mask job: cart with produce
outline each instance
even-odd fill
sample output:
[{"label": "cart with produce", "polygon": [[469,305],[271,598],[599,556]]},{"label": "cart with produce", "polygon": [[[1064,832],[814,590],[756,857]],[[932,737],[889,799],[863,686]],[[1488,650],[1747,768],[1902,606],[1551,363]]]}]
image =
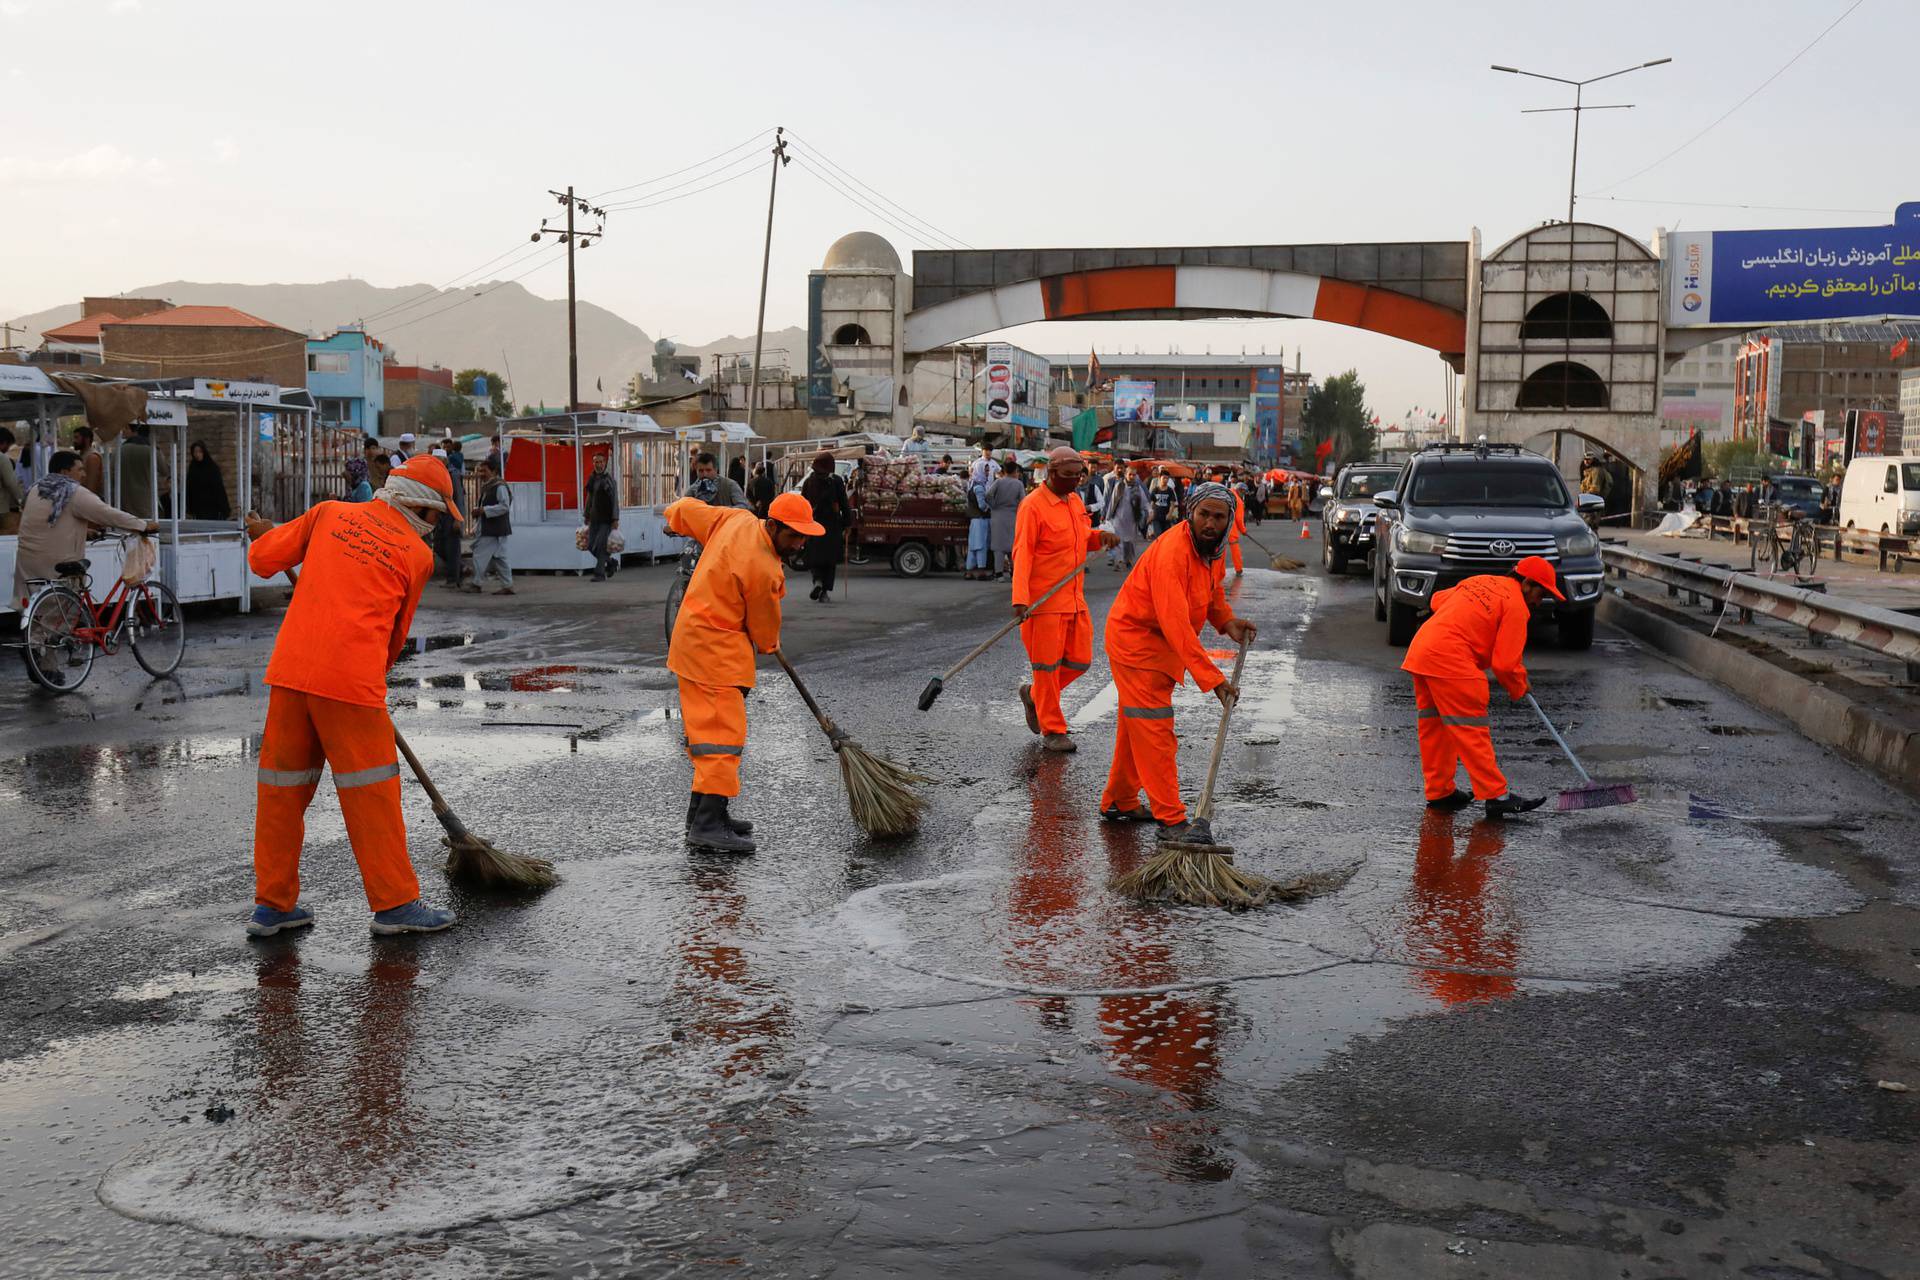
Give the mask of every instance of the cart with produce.
[{"label": "cart with produce", "polygon": [[879,556],[888,558],[895,574],[916,578],[933,570],[950,571],[964,563],[969,524],[966,507],[964,474],[938,474],[923,468],[918,459],[869,455],[858,462],[850,489],[853,518],[850,537],[852,557],[857,562]]}]

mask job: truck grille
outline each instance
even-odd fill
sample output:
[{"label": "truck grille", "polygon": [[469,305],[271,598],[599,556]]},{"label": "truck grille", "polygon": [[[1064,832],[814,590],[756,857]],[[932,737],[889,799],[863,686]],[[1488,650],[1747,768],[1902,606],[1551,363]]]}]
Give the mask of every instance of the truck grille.
[{"label": "truck grille", "polygon": [[1556,561],[1558,554],[1555,538],[1550,534],[1467,534],[1455,533],[1449,535],[1444,554],[1446,559],[1478,564],[1499,564],[1510,565],[1527,556],[1537,556]]}]

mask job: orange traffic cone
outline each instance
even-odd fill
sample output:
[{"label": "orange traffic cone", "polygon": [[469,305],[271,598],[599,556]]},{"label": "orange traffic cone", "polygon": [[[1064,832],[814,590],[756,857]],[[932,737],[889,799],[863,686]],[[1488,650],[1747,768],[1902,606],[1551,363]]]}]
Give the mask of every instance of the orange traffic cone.
[{"label": "orange traffic cone", "polygon": [[1313,537],[1309,529],[1309,525],[1307,521],[1303,519],[1299,536],[1303,540],[1309,540]]}]

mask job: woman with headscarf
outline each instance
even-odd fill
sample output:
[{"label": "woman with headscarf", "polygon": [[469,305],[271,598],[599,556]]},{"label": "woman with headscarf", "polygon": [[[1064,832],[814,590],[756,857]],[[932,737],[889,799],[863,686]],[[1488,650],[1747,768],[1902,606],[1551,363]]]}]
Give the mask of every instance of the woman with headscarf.
[{"label": "woman with headscarf", "polygon": [[372,500],[374,492],[370,481],[367,462],[362,458],[348,458],[345,464],[345,476],[347,484],[346,502],[363,503]]},{"label": "woman with headscarf", "polygon": [[1009,453],[1002,462],[999,476],[986,489],[986,505],[989,515],[989,542],[995,581],[1005,579],[1011,575],[1011,557],[1016,533],[1018,508],[1026,496],[1026,487],[1021,477],[1021,471],[1013,454]]},{"label": "woman with headscarf", "polygon": [[826,603],[835,583],[837,567],[843,558],[845,532],[851,521],[852,512],[845,483],[835,470],[833,453],[824,450],[814,456],[810,472],[799,490],[811,505],[814,521],[824,528],[820,535],[809,537],[803,558],[815,581],[809,597],[816,602]]},{"label": "woman with headscarf", "polygon": [[222,521],[231,518],[231,507],[221,470],[204,443],[196,440],[190,447],[186,481],[186,497],[185,514],[188,519]]}]

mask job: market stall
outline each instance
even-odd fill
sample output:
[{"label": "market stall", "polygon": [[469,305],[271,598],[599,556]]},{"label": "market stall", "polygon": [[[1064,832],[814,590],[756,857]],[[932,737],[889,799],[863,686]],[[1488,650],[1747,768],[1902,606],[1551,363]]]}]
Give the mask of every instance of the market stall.
[{"label": "market stall", "polygon": [[516,570],[587,571],[593,567],[593,557],[577,546],[576,533],[584,524],[581,495],[598,458],[607,456],[620,502],[619,530],[625,541],[624,555],[654,559],[678,555],[681,540],[666,532],[662,512],[684,490],[683,444],[646,414],[603,410],[506,420],[500,425],[513,531],[509,557]]}]

